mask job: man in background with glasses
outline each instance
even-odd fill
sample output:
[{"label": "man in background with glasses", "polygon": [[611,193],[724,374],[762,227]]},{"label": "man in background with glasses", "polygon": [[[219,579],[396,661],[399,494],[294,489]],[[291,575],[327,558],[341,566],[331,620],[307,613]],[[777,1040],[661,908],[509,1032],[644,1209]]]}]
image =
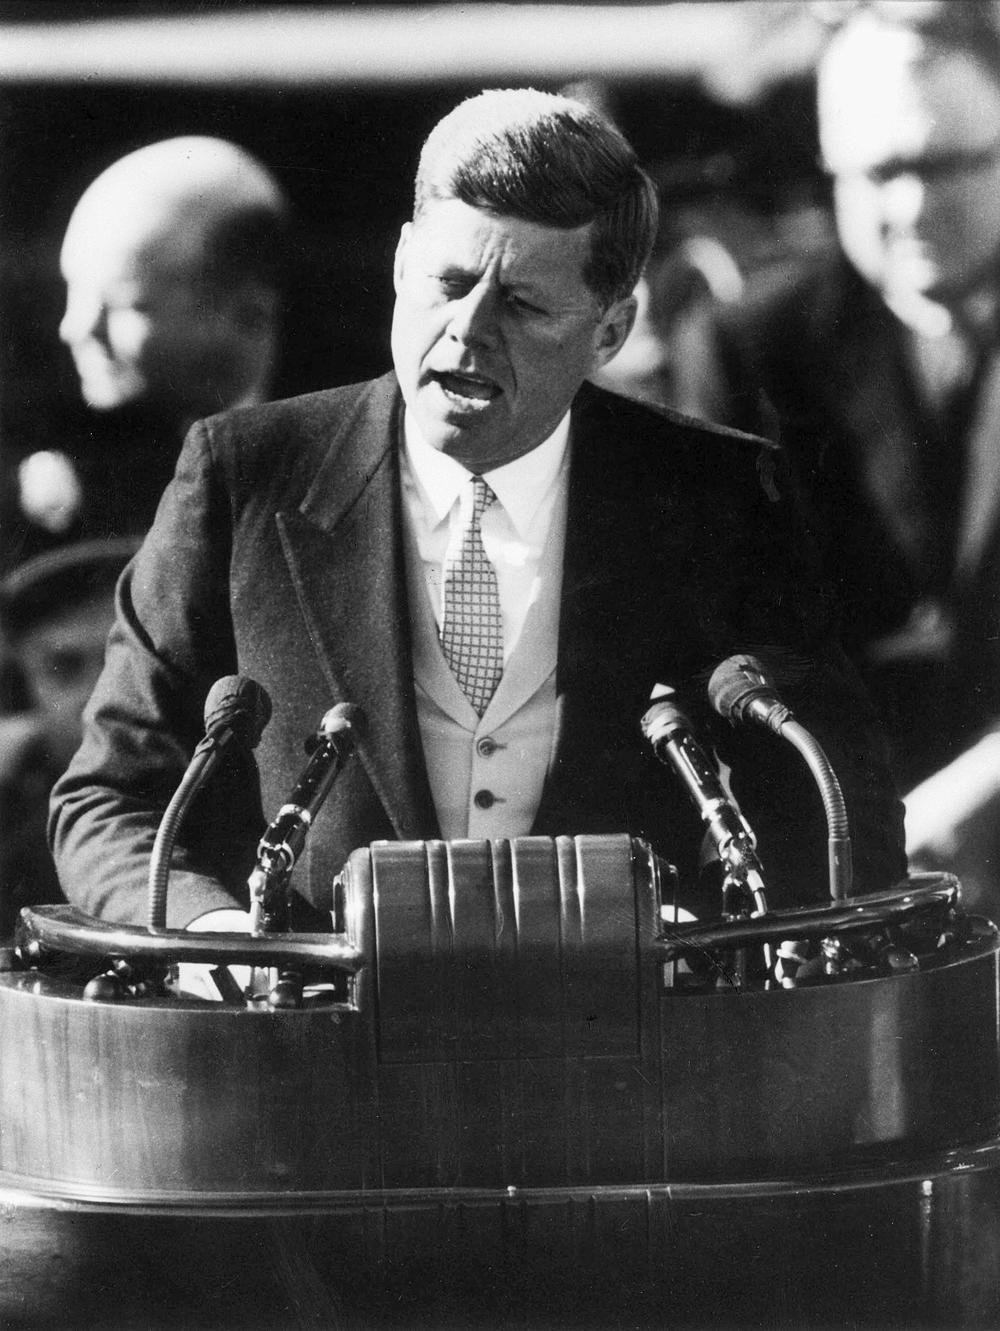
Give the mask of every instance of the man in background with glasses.
[{"label": "man in background with glasses", "polygon": [[1000,39],[991,5],[856,5],[823,52],[818,73],[819,136],[823,162],[832,179],[838,250],[803,271],[770,273],[720,332],[732,387],[731,422],[777,435],[796,457],[840,602],[844,640],[875,698],[894,747],[896,775],[907,797],[907,838],[913,866],[955,868],[971,898],[993,909],[1000,901],[1000,424]]}]

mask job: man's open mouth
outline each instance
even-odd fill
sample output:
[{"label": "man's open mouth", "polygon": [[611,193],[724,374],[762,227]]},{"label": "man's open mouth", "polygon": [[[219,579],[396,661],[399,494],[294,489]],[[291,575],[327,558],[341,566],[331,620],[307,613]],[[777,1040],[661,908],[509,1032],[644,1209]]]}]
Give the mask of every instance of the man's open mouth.
[{"label": "man's open mouth", "polygon": [[433,377],[448,397],[460,403],[487,403],[499,396],[501,391],[498,385],[493,381],[481,376],[459,372],[435,372]]}]

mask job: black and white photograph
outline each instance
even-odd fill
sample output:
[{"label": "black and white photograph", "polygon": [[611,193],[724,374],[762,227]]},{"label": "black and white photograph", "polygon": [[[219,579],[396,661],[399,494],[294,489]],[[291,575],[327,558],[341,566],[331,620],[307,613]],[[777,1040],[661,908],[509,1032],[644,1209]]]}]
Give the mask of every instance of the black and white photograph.
[{"label": "black and white photograph", "polygon": [[1000,4],[993,0],[661,0],[657,3],[251,3],[244,0],[0,0],[0,1330],[37,1331],[983,1331],[1000,1326]]}]

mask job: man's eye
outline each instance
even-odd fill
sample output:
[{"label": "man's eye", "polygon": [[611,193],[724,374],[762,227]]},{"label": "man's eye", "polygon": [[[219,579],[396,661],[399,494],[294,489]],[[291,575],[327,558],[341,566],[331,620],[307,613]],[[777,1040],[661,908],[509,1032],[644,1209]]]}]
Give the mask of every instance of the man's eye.
[{"label": "man's eye", "polygon": [[460,299],[466,295],[471,288],[471,283],[465,279],[443,275],[436,275],[435,280],[441,292],[450,299]]},{"label": "man's eye", "polygon": [[520,311],[527,313],[542,315],[546,313],[544,309],[522,295],[511,293],[509,300],[510,304]]},{"label": "man's eye", "polygon": [[90,664],[85,653],[78,649],[69,647],[52,648],[46,655],[43,663],[44,671],[50,678],[59,680],[64,684],[70,684],[84,677]]}]

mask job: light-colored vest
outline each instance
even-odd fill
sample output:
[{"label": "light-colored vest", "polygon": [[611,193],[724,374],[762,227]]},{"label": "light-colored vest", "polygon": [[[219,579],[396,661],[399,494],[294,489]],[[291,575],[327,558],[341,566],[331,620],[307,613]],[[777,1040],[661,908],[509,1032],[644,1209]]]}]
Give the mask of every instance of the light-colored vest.
[{"label": "light-colored vest", "polygon": [[406,561],[418,718],[430,785],[443,838],[506,838],[529,834],[541,797],[543,785],[552,757],[556,718],[556,670],[566,506],[556,505],[542,560],[543,590],[528,612],[523,629],[485,714],[480,719],[461,690],[444,657],[416,543],[407,526]]}]

